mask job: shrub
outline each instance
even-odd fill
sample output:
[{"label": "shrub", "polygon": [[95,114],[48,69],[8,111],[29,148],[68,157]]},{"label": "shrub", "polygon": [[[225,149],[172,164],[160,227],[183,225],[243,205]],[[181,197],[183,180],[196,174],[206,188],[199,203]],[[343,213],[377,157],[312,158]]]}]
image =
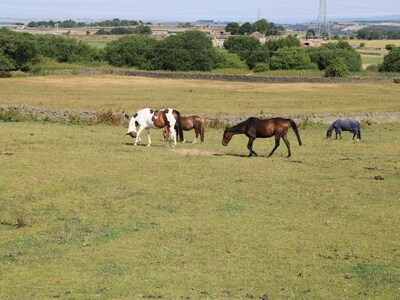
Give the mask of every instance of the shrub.
[{"label": "shrub", "polygon": [[361,70],[362,63],[360,54],[355,51],[346,41],[341,41],[337,44],[332,43],[325,46],[317,48],[313,47],[307,48],[307,50],[310,56],[312,61],[318,65],[318,70],[325,70],[335,59],[339,57],[343,58],[350,72],[357,72]]},{"label": "shrub", "polygon": [[154,51],[153,61],[152,59],[153,66],[157,69],[173,71],[209,71],[215,68],[217,59],[216,55],[216,51],[213,47],[210,39],[206,37],[204,33],[197,31],[188,31],[168,37],[164,40],[156,44]]},{"label": "shrub", "polygon": [[135,67],[141,69],[146,69],[148,70],[153,68],[151,61],[153,54],[154,48],[158,41],[150,37],[139,35],[135,35],[133,36],[126,36],[119,39],[111,42],[106,45],[104,52],[105,60],[111,65],[119,67]]},{"label": "shrub", "polygon": [[13,32],[7,29],[0,29],[0,71],[21,70],[25,68],[29,64],[33,63],[37,59],[38,51],[37,45],[34,38],[31,34],[23,33],[19,33]]},{"label": "shrub", "polygon": [[344,60],[344,59],[339,57],[328,66],[325,72],[325,77],[345,77],[349,76],[350,73],[348,68]]},{"label": "shrub", "polygon": [[258,72],[262,72],[267,71],[271,68],[269,68],[269,64],[265,63],[257,63],[253,69],[253,71],[257,73]]},{"label": "shrub", "polygon": [[400,48],[395,47],[397,48],[392,49],[388,54],[384,56],[384,59],[382,64],[379,70],[381,72],[400,72]]},{"label": "shrub", "polygon": [[270,66],[271,70],[277,70],[279,69],[290,70],[317,69],[317,66],[311,61],[310,57],[306,51],[302,48],[298,47],[284,47],[286,48],[281,48],[277,50],[271,59]]},{"label": "shrub", "polygon": [[97,51],[86,43],[73,38],[58,36],[46,36],[42,35],[37,37],[38,44],[39,48],[39,53],[46,57],[54,59],[61,63],[66,62],[76,62],[91,61],[96,59]]},{"label": "shrub", "polygon": [[216,68],[225,68],[242,69],[246,69],[247,67],[246,63],[240,59],[238,55],[234,53],[230,53],[225,50],[219,49],[217,49],[216,54]]}]

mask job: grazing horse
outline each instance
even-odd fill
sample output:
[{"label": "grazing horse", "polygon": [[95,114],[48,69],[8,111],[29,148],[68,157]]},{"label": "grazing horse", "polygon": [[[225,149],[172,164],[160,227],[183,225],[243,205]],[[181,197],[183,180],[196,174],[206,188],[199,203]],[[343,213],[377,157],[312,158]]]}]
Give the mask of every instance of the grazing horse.
[{"label": "grazing horse", "polygon": [[[131,117],[129,124],[127,135],[128,135],[135,139],[135,146],[141,141],[140,136],[141,132],[145,129],[147,130],[148,145],[146,146],[151,146],[150,132],[150,128],[162,128],[167,127],[172,132],[169,145],[173,142],[175,147],[176,143],[176,136],[175,125],[177,124],[179,136],[182,140],[184,139],[183,134],[182,126],[181,117],[179,112],[175,110],[170,108],[159,110],[154,110],[149,108],[145,108],[140,110]],[[139,130],[135,130],[137,126],[139,126]]]},{"label": "grazing horse", "polygon": [[356,120],[342,120],[338,119],[331,124],[327,132],[326,137],[327,138],[331,138],[332,134],[332,131],[335,130],[337,140],[339,134],[340,138],[341,139],[342,139],[341,132],[344,131],[349,131],[353,133],[353,141],[357,134],[357,141],[361,140],[361,136],[360,123]]},{"label": "grazing horse", "polygon": [[[198,138],[200,134],[200,140],[202,144],[204,142],[205,122],[201,117],[194,115],[195,116],[190,116],[186,117],[182,116],[181,118],[182,122],[182,127],[184,131],[189,131],[193,129],[195,130],[195,138],[193,142],[193,144],[197,142],[197,138]],[[165,127],[163,131],[163,136],[164,140],[165,140],[169,139],[170,133],[168,127]],[[177,125],[176,123],[175,128],[177,131]],[[185,142],[185,140],[182,141]]]},{"label": "grazing horse", "polygon": [[291,119],[278,118],[264,119],[250,117],[250,118],[230,128],[226,128],[223,135],[222,144],[223,146],[227,146],[233,135],[238,134],[245,134],[249,139],[247,147],[250,152],[249,156],[253,155],[258,156],[256,152],[252,149],[254,140],[257,138],[267,138],[275,136],[275,146],[267,157],[271,157],[280,144],[280,139],[282,138],[286,145],[288,150],[287,158],[291,156],[290,144],[287,138],[287,134],[289,127],[292,127],[295,133],[300,146],[303,145],[302,144],[296,123]]}]

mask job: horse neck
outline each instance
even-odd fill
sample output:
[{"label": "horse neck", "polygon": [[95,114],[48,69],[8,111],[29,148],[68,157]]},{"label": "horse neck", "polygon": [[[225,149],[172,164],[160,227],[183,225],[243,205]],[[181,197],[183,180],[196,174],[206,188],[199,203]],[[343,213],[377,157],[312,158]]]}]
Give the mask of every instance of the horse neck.
[{"label": "horse neck", "polygon": [[248,120],[245,121],[240,123],[236,125],[229,128],[228,127],[228,132],[232,133],[233,134],[244,134],[245,132],[245,130]]},{"label": "horse neck", "polygon": [[129,123],[128,132],[135,131],[136,133],[136,121],[135,117],[131,117],[131,118]]}]

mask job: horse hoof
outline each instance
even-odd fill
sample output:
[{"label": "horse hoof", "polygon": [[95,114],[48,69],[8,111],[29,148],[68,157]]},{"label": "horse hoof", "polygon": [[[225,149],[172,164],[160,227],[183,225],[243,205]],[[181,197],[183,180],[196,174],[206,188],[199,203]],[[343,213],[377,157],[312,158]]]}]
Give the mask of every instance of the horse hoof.
[{"label": "horse hoof", "polygon": [[152,144],[148,144],[147,147],[150,147],[151,145]]},{"label": "horse hoof", "polygon": [[137,143],[134,143],[134,146],[137,146]]}]

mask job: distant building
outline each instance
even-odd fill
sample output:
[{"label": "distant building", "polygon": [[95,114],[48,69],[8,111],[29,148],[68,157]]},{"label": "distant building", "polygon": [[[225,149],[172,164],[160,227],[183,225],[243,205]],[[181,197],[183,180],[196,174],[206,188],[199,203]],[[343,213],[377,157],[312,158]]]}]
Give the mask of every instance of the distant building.
[{"label": "distant building", "polygon": [[249,35],[252,36],[256,38],[260,41],[261,44],[265,44],[266,42],[266,36],[259,32],[254,32]]}]

